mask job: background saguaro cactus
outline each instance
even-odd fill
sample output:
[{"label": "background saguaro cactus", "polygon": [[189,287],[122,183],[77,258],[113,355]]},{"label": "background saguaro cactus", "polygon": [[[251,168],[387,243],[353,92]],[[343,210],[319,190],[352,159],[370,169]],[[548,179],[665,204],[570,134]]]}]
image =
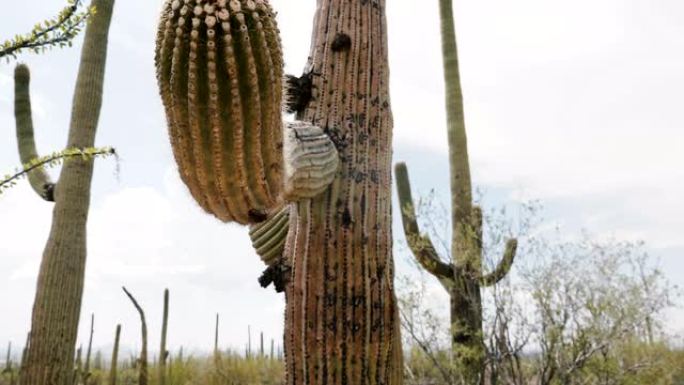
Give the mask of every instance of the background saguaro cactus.
[{"label": "background saguaro cactus", "polygon": [[110,361],[110,365],[109,380],[108,385],[116,385],[117,381],[117,373],[118,361],[119,347],[121,331],[121,325],[117,323],[115,334],[114,344]]},{"label": "background saguaro cactus", "polygon": [[169,314],[169,291],[167,287],[164,292],[163,308],[162,323],[160,343],[159,357],[158,362],[158,383],[161,385],[166,385],[166,368],[167,360],[169,353],[167,349],[168,316]]},{"label": "background saguaro cactus", "polygon": [[451,243],[451,262],[442,261],[428,236],[422,235],[417,222],[406,165],[402,163],[396,165],[397,188],[401,207],[402,221],[408,245],[423,268],[438,278],[450,294],[452,347],[458,374],[465,384],[479,384],[483,379],[485,356],[482,329],[482,312],[481,287],[495,284],[506,276],[512,265],[517,247],[516,239],[508,240],[503,257],[494,271],[488,274],[483,274],[482,261],[483,256],[482,243],[483,220],[481,209],[472,203],[472,189],[464,114],[452,4],[452,0],[440,0],[439,5],[440,10],[443,64],[445,83],[450,170],[452,238]]},{"label": "background saguaro cactus", "polygon": [[[54,191],[55,204],[52,225],[41,263],[32,315],[31,338],[20,383],[26,385],[64,384],[71,375],[82,298],[86,257],[86,228],[90,199],[90,189],[94,165],[89,160],[73,160],[64,164]],[[87,28],[73,102],[68,148],[91,148],[94,144],[102,99],[102,92],[106,59],[108,34],[114,4],[114,0],[94,0],[92,4],[98,9]]]},{"label": "background saguaro cactus", "polygon": [[148,329],[145,314],[143,309],[133,295],[124,287],[121,288],[132,303],[139,315],[141,323],[141,349],[140,356],[137,360],[138,374],[138,385],[147,385],[149,377],[148,368],[148,359],[147,355],[148,339]]}]

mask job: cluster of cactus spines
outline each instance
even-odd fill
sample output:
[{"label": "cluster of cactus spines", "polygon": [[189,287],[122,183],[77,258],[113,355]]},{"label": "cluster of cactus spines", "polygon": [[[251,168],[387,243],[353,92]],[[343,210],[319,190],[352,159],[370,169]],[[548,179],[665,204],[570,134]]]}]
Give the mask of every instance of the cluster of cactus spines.
[{"label": "cluster of cactus spines", "polygon": [[287,201],[297,201],[315,197],[324,191],[334,179],[339,165],[339,156],[334,144],[329,137],[321,128],[308,123],[296,121],[287,123],[284,135],[283,155],[284,159],[284,196]]},{"label": "cluster of cactus spines", "polygon": [[281,45],[274,13],[266,0],[168,0],[164,6],[157,37],[156,57],[157,77],[166,114],[173,151],[182,179],[200,206],[222,220],[247,224],[261,221],[282,206],[282,124],[281,111],[283,64]]},{"label": "cluster of cactus spines", "polygon": [[417,222],[406,165],[402,163],[396,165],[397,186],[405,235],[410,247],[422,267],[439,279],[450,294],[452,347],[455,364],[465,383],[478,384],[484,381],[485,352],[483,339],[481,287],[494,285],[505,277],[511,269],[517,250],[517,240],[508,239],[503,257],[495,269],[489,274],[483,273],[482,261],[483,255],[482,245],[483,227],[482,209],[472,204],[472,188],[464,114],[452,4],[452,0],[439,0],[441,23],[442,47],[446,95],[447,125],[449,150],[452,222],[451,259],[449,263],[443,262],[428,237],[421,234]]},{"label": "cluster of cactus spines", "polygon": [[[32,314],[30,341],[26,354],[20,384],[29,385],[64,384],[70,379],[73,372],[73,359],[78,327],[81,308],[86,262],[86,230],[90,199],[90,191],[93,172],[93,162],[86,160],[73,160],[64,164],[54,191],[55,204],[51,229],[41,262]],[[97,8],[97,14],[92,16],[86,30],[73,101],[67,148],[93,148],[101,108],[109,29],[115,0],[93,0],[92,5]]]},{"label": "cluster of cactus spines", "polygon": [[253,247],[261,259],[267,266],[271,266],[279,260],[283,252],[289,226],[289,207],[284,207],[280,211],[263,222],[250,226],[249,235],[251,239]]},{"label": "cluster of cactus spines", "polygon": [[[28,164],[33,160],[39,158],[36,148],[34,134],[30,94],[30,71],[27,65],[21,64],[15,68],[14,76],[15,86],[15,109],[16,133],[19,153],[22,164]],[[33,190],[43,199],[50,202],[54,202],[54,184],[47,172],[42,166],[28,173],[28,179]]]}]

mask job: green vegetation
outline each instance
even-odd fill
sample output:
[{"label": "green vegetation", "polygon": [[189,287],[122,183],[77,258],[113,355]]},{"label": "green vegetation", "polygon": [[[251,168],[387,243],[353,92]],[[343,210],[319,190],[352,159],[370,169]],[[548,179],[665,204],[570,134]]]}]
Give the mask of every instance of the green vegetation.
[{"label": "green vegetation", "polygon": [[[541,206],[535,202],[522,205],[517,210],[520,214],[515,227],[511,225],[506,210],[493,210],[487,213],[488,235],[483,238],[483,253],[486,262],[493,258],[510,233],[517,233],[520,238],[521,257],[509,276],[483,295],[483,383],[488,384],[545,385],[572,384],[677,384],[684,368],[681,361],[681,341],[667,332],[664,313],[675,304],[680,291],[671,285],[659,269],[655,260],[645,250],[643,243],[595,239],[586,234],[574,237],[556,230],[539,232]],[[422,279],[405,276],[400,285],[401,318],[406,344],[411,347],[409,363],[423,363],[407,370],[413,384],[437,383],[466,384],[460,364],[449,359],[449,323],[440,305],[430,304],[428,277],[417,263],[416,268]],[[432,195],[420,201],[418,211],[428,235],[442,246],[449,235],[447,212]]]},{"label": "green vegetation", "polygon": [[[186,385],[190,384],[213,385],[280,385],[284,376],[284,365],[282,360],[275,357],[257,355],[247,358],[231,351],[220,352],[218,356],[183,356],[182,353],[170,356],[168,363],[164,368],[166,385]],[[116,384],[121,385],[129,385],[138,384],[139,364],[132,357],[119,363]],[[103,363],[102,367],[93,367],[88,374],[87,380],[83,380],[84,376],[77,377],[70,385],[111,385],[108,380],[110,363]],[[0,385],[15,385],[20,374],[15,366],[11,366],[4,370],[0,376]],[[157,374],[149,378],[148,385],[158,385],[162,384]],[[149,367],[151,373],[160,373],[160,368],[155,364]]]},{"label": "green vegetation", "polygon": [[68,0],[66,6],[60,11],[56,17],[36,24],[30,33],[22,34],[18,34],[11,39],[3,41],[0,45],[0,59],[4,58],[9,61],[10,58],[15,58],[24,51],[31,51],[35,53],[42,53],[49,49],[56,47],[60,47],[71,46],[73,38],[79,34],[86,22],[89,16],[95,12],[95,7],[83,9],[82,0]]}]

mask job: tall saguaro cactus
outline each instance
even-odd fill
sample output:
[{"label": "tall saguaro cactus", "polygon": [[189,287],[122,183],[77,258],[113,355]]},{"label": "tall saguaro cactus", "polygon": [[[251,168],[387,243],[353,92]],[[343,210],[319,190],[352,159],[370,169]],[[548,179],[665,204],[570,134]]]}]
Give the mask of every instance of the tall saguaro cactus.
[{"label": "tall saguaro cactus", "polygon": [[290,211],[290,229],[285,249],[285,262],[291,266],[290,282],[286,287],[285,354],[289,384],[401,384],[403,371],[393,275],[391,220],[391,144],[393,120],[390,106],[387,31],[384,0],[317,0],[308,74],[313,79],[314,97],[297,116],[301,120],[323,128],[336,144],[340,158],[340,169],[328,190],[312,199],[297,202]]},{"label": "tall saguaro cactus", "polygon": [[512,265],[517,247],[517,240],[508,239],[503,257],[495,270],[488,274],[483,274],[482,261],[483,256],[482,243],[483,221],[481,209],[472,203],[472,189],[464,115],[463,98],[460,80],[452,0],[440,0],[441,34],[445,84],[450,170],[452,239],[451,244],[452,260],[448,263],[441,260],[429,237],[421,234],[416,217],[406,165],[402,163],[396,164],[396,175],[403,225],[408,245],[423,268],[438,278],[449,292],[451,304],[451,324],[452,342],[456,367],[465,384],[480,384],[484,370],[485,356],[482,329],[482,312],[481,287],[494,285],[506,276]]},{"label": "tall saguaro cactus", "polygon": [[[66,383],[72,372],[74,351],[81,307],[86,259],[86,228],[90,199],[90,189],[93,171],[92,161],[75,159],[65,163],[54,189],[55,204],[52,225],[41,263],[32,315],[31,337],[21,381],[21,385],[61,385]],[[67,147],[83,149],[93,147],[99,118],[107,50],[108,33],[115,0],[93,0],[92,5],[98,10],[87,26],[73,102],[70,128]],[[30,121],[25,114],[30,114],[30,109],[17,108],[18,136],[22,137],[23,122]],[[27,80],[28,70],[20,65],[16,73],[17,85],[22,84],[22,77]],[[22,93],[18,92],[17,104],[21,102]],[[20,146],[20,151],[35,146]]]},{"label": "tall saguaro cactus", "polygon": [[272,269],[262,279],[262,285],[272,281],[286,293],[285,347],[288,384],[401,384],[403,371],[396,298],[394,294],[391,226],[391,153],[392,121],[388,83],[387,33],[384,0],[318,0],[308,72],[300,78],[288,77],[285,103],[288,110],[296,111],[299,122],[283,124],[280,117],[281,93],[282,56],[275,17],[267,0],[167,0],[161,19],[156,48],[157,77],[166,111],[170,137],[181,176],[200,206],[222,220],[254,225],[250,234],[259,255]]}]

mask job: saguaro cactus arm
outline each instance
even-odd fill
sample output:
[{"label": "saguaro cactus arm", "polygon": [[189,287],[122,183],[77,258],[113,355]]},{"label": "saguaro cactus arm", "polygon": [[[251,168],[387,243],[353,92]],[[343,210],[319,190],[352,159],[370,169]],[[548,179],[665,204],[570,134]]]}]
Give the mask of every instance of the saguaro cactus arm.
[{"label": "saguaro cactus arm", "polygon": [[408,245],[418,261],[425,269],[436,277],[441,280],[445,279],[449,280],[453,279],[454,273],[451,265],[446,263],[441,260],[429,236],[423,235],[420,232],[412,196],[410,182],[407,167],[405,163],[402,162],[395,165],[395,175],[399,200],[401,209],[401,215],[404,231]]},{"label": "saguaro cactus arm", "polygon": [[285,207],[279,212],[264,222],[250,226],[249,235],[251,239],[253,247],[264,263],[269,266],[273,265],[282,255],[284,248],[289,226],[289,207]]},{"label": "saguaro cactus arm", "polygon": [[[38,157],[35,143],[30,96],[30,72],[28,66],[21,64],[15,68],[14,76],[15,84],[15,110],[16,132],[19,153],[22,164],[27,164]],[[43,167],[38,167],[27,174],[31,186],[38,195],[45,200],[50,202],[54,202],[54,188],[55,184]]]},{"label": "saguaro cactus arm", "polygon": [[491,286],[499,282],[507,275],[511,268],[515,259],[517,248],[517,239],[509,239],[506,244],[504,255],[500,262],[492,272],[483,276],[480,281],[483,286]]},{"label": "saguaro cactus arm", "polygon": [[194,1],[166,0],[158,32],[155,58],[159,88],[166,111],[170,139],[181,177],[195,199],[203,209],[225,222],[233,221],[243,224],[252,224],[264,221],[282,207],[282,127],[281,110],[283,62],[275,15],[267,1],[240,0]]},{"label": "saguaro cactus arm", "polygon": [[[491,286],[499,282],[507,275],[511,268],[516,255],[517,247],[517,239],[509,239],[506,243],[504,254],[499,263],[491,273],[481,275],[479,280],[481,285],[486,286]],[[483,215],[481,207],[473,205],[471,225],[471,230],[473,233],[475,243],[474,246],[476,250],[475,254],[479,256],[483,256]]]}]

